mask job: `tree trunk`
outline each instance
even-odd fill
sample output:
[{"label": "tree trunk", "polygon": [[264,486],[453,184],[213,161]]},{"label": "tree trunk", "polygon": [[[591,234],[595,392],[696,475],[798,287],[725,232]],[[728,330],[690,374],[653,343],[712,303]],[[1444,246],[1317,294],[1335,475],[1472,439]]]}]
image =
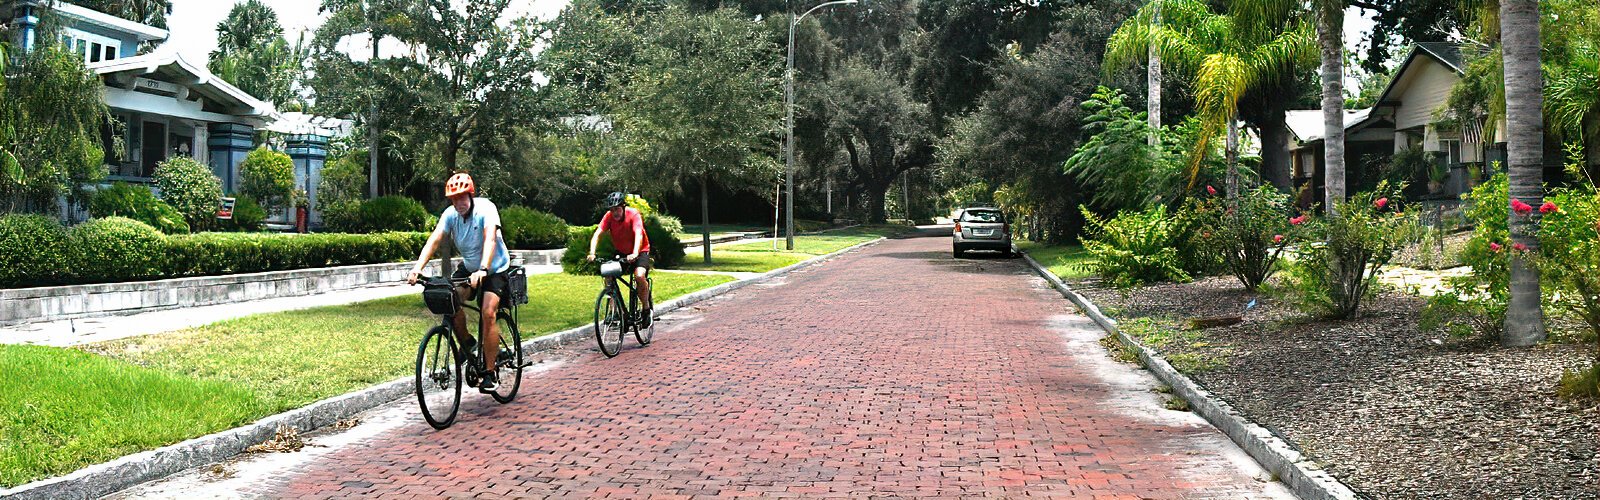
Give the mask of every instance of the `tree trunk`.
[{"label": "tree trunk", "polygon": [[1322,105],[1324,123],[1325,207],[1329,214],[1336,215],[1335,209],[1336,203],[1344,201],[1346,195],[1344,101],[1342,80],[1344,11],[1342,1],[1323,0],[1318,8],[1317,30],[1321,56]]},{"label": "tree trunk", "polygon": [[[1159,131],[1161,126],[1162,72],[1160,54],[1157,44],[1152,43],[1148,49],[1147,94],[1147,118],[1150,130],[1147,140],[1148,145],[1156,147],[1159,143]],[[1153,25],[1158,26],[1162,25],[1161,8],[1161,0],[1153,0]]]},{"label": "tree trunk", "polygon": [[866,201],[868,212],[868,223],[873,224],[882,224],[886,222],[886,195],[887,191],[892,185],[892,177],[890,182],[873,182],[867,185]]},{"label": "tree trunk", "polygon": [[709,173],[702,175],[700,184],[701,212],[702,245],[703,262],[708,264],[712,263],[709,223],[709,212],[708,181]]},{"label": "tree trunk", "polygon": [[1225,189],[1227,198],[1231,200],[1237,198],[1239,191],[1238,148],[1238,125],[1236,117],[1229,117],[1227,127],[1225,150],[1225,157],[1227,169]]},{"label": "tree trunk", "polygon": [[1260,122],[1262,178],[1281,192],[1290,193],[1293,189],[1293,177],[1287,144],[1289,132],[1286,123],[1283,101],[1274,99],[1267,102],[1265,115]]},{"label": "tree trunk", "polygon": [[[1509,192],[1511,198],[1537,207],[1542,204],[1543,134],[1542,99],[1543,84],[1540,63],[1540,20],[1537,0],[1501,0],[1500,8],[1506,108]],[[1540,304],[1541,296],[1539,274],[1515,251],[1511,259],[1510,296],[1502,344],[1508,346],[1532,346],[1546,337]],[[1526,245],[1531,253],[1538,250],[1534,216],[1521,216],[1512,212],[1509,218],[1512,242]]]}]

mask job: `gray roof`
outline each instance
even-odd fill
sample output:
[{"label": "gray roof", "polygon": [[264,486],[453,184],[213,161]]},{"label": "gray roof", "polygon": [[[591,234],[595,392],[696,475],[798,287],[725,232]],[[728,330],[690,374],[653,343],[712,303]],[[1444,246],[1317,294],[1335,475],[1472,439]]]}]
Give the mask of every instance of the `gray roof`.
[{"label": "gray roof", "polygon": [[1421,50],[1433,56],[1459,73],[1464,73],[1464,68],[1459,45],[1451,42],[1419,42],[1415,44],[1416,50]]}]

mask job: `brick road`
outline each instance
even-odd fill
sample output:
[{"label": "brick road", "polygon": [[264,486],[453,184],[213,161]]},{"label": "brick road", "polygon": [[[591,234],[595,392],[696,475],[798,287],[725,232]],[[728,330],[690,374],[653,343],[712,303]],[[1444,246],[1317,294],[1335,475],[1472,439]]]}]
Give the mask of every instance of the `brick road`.
[{"label": "brick road", "polygon": [[606,359],[591,349],[559,367],[525,378],[518,401],[502,407],[477,394],[468,395],[459,421],[447,431],[434,431],[419,419],[313,459],[295,472],[253,485],[245,495],[296,497],[510,497],[869,496],[1052,496],[1082,498],[1249,498],[1287,495],[1213,428],[1191,414],[1164,410],[1148,376],[1110,360],[1094,340],[1100,333],[1016,259],[951,259],[947,237],[886,241],[798,274],[777,285],[749,287],[664,320],[655,344],[642,350],[631,343],[618,358]]}]

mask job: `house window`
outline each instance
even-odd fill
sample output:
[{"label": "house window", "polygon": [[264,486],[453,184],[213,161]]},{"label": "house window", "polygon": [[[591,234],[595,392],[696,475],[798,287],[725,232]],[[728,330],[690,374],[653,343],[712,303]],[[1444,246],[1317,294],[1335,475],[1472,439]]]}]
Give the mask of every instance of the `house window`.
[{"label": "house window", "polygon": [[1463,160],[1462,149],[1462,142],[1459,140],[1441,140],[1441,149],[1445,156],[1446,164],[1452,166],[1460,164]]},{"label": "house window", "polygon": [[76,52],[83,60],[87,64],[116,59],[122,43],[114,39],[87,33],[70,30],[60,37],[62,43],[68,50]]}]

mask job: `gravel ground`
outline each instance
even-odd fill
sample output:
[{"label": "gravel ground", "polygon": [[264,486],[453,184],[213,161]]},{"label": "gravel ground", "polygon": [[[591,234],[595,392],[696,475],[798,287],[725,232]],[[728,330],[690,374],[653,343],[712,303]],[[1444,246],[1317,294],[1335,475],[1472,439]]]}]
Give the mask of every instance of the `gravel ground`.
[{"label": "gravel ground", "polygon": [[[1565,400],[1554,392],[1562,370],[1589,366],[1594,343],[1549,344],[1527,349],[1506,349],[1481,340],[1463,340],[1416,328],[1421,300],[1402,294],[1386,294],[1373,301],[1360,319],[1349,321],[1315,321],[1264,295],[1239,325],[1204,330],[1199,340],[1167,347],[1168,356],[1189,354],[1222,359],[1221,367],[1189,375],[1257,422],[1296,444],[1351,488],[1375,498],[1600,499],[1600,403]],[[1178,326],[1186,318],[1237,314],[1252,297],[1231,277],[1213,277],[1186,284],[1160,284],[1137,289],[1126,295],[1084,282],[1073,286],[1120,320],[1142,317],[1166,319]]]}]

